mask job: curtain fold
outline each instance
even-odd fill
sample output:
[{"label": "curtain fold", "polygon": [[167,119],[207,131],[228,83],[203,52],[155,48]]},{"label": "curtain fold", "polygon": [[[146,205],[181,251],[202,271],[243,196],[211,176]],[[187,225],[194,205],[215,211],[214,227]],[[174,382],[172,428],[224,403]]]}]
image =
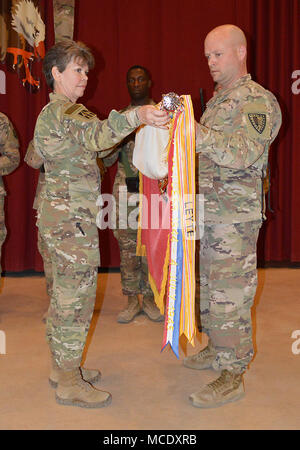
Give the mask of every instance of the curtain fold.
[{"label": "curtain fold", "polygon": [[[267,215],[268,219],[261,230],[258,242],[258,257],[261,262],[300,262],[300,243],[298,236],[300,231],[299,194],[299,154],[296,143],[300,143],[299,126],[297,129],[297,118],[299,118],[299,109],[300,95],[292,91],[292,73],[300,67],[300,61],[299,42],[300,38],[299,25],[299,0],[284,1],[278,0],[247,0],[247,6],[248,13],[246,17],[243,11],[238,9],[239,13],[238,17],[243,17],[243,22],[251,38],[252,50],[249,55],[249,67],[254,79],[275,94],[280,104],[282,110],[283,122],[279,135],[271,147],[269,156],[271,176],[271,186],[270,191],[271,207],[274,212],[268,211]],[[240,1],[236,1],[236,7],[238,8]]]}]

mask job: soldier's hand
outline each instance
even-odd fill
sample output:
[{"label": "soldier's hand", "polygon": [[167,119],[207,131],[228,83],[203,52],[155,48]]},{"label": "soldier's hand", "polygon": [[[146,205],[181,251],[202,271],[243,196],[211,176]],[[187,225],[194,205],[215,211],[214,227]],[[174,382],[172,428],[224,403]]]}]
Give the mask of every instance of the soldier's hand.
[{"label": "soldier's hand", "polygon": [[194,120],[195,126],[195,136],[196,142],[200,143],[207,137],[209,133],[209,129]]},{"label": "soldier's hand", "polygon": [[139,108],[137,113],[140,120],[142,124],[153,126],[158,128],[167,129],[168,127],[167,125],[170,120],[168,113],[164,111],[159,110],[153,106],[151,105],[145,105]]}]

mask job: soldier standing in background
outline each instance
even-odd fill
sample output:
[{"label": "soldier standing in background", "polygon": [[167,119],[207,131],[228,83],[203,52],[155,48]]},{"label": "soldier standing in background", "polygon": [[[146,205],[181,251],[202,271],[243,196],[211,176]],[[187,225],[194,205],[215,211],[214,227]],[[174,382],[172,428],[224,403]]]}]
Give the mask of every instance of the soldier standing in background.
[{"label": "soldier standing in background", "polygon": [[[45,171],[43,162],[44,162],[43,158],[35,152],[34,145],[32,140],[29,144],[24,160],[29,166],[35,169],[39,169],[39,176],[33,205],[33,209],[38,210],[42,195],[42,191],[45,185]],[[46,281],[46,288],[47,294],[50,301],[52,294],[52,290],[53,280],[51,258],[46,244],[38,230],[38,238],[37,243],[39,252],[42,257],[43,261],[44,272]],[[43,316],[43,322],[46,322],[47,312]]]},{"label": "soldier standing in background", "polygon": [[[137,208],[137,205],[129,206],[129,199],[134,193],[138,194],[139,190],[139,175],[138,171],[132,162],[135,139],[135,133],[132,134],[123,140],[123,141],[114,153],[103,159],[105,166],[109,167],[118,160],[118,167],[113,188],[113,193],[116,203],[116,208],[117,228],[113,231],[115,237],[118,241],[120,252],[120,265],[122,288],[123,294],[128,297],[128,302],[126,308],[119,313],[117,320],[120,323],[129,323],[139,314],[143,311],[149,319],[158,322],[165,320],[156,305],[154,300],[154,296],[148,280],[148,267],[146,257],[136,256],[137,236],[137,229],[131,227],[128,218],[133,210]],[[153,105],[156,103],[149,96],[149,92],[151,85],[150,75],[147,69],[138,65],[134,65],[128,71],[126,77],[128,91],[132,102],[121,112],[129,111],[137,106],[146,105]],[[123,195],[120,201],[120,190],[127,191],[127,195]],[[143,294],[142,307],[140,305],[138,295]],[[121,213],[127,210],[127,214]],[[121,222],[125,219],[126,223]]]},{"label": "soldier standing in background", "polygon": [[212,368],[222,373],[218,378],[190,396],[193,406],[204,408],[216,407],[240,399],[244,394],[242,375],[253,358],[251,312],[257,285],[257,274],[256,245],[260,227],[264,218],[263,177],[267,167],[269,147],[277,135],[281,124],[281,112],[277,101],[273,94],[252,80],[246,66],[246,39],[242,30],[232,25],[225,25],[216,28],[209,33],[205,40],[205,53],[212,78],[217,84],[214,95],[208,103],[206,109],[196,130],[196,150],[199,156],[199,193],[204,195],[204,234],[200,241],[200,305],[202,329],[209,337],[208,346],[195,355],[186,357],[183,364],[187,367],[200,370]]},{"label": "soldier standing in background", "polygon": [[100,408],[109,404],[112,398],[109,393],[95,389],[88,381],[99,378],[99,371],[89,371],[80,367],[84,348],[94,308],[96,293],[98,268],[100,261],[98,231],[96,224],[96,217],[98,212],[97,201],[101,191],[99,170],[96,160],[98,150],[103,151],[103,156],[109,153],[113,147],[143,123],[164,128],[168,121],[168,115],[148,104],[120,114],[113,109],[107,120],[100,121],[97,116],[76,101],[84,94],[87,83],[89,70],[94,64],[94,58],[89,49],[82,43],[69,40],[59,42],[48,51],[43,61],[43,70],[48,86],[54,91],[50,95],[50,101],[42,110],[37,120],[34,135],[34,150],[44,159],[45,175],[45,185],[38,210],[37,223],[38,228],[51,256],[53,279],[52,295],[47,317],[46,334],[50,349],[57,381],[56,400],[59,404],[92,408]]},{"label": "soldier standing in background", "polygon": [[[5,222],[4,202],[6,194],[2,177],[11,173],[18,167],[20,161],[19,144],[17,136],[12,124],[6,115],[0,112],[0,262],[1,260],[1,249],[6,237],[7,233]],[[0,264],[0,277],[2,270]]]}]

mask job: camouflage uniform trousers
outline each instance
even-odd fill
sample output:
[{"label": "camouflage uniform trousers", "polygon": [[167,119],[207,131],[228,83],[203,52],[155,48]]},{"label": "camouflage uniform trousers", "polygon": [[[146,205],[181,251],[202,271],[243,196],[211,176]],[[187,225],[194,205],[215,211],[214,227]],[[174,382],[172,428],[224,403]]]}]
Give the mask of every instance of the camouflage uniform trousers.
[{"label": "camouflage uniform trousers", "polygon": [[46,287],[49,298],[51,298],[52,295],[53,281],[52,266],[51,255],[48,250],[47,242],[44,240],[40,232],[38,232],[38,241],[37,243],[39,252],[42,257],[43,261],[44,271],[46,282]]},{"label": "camouflage uniform trousers", "polygon": [[[1,195],[0,196],[0,261],[1,263],[1,252],[2,246],[6,238],[7,232],[5,224],[5,215],[4,206],[5,196]],[[0,277],[1,277],[2,268],[0,263]]]},{"label": "camouflage uniform trousers", "polygon": [[53,290],[47,317],[46,336],[52,354],[58,366],[65,370],[71,370],[80,366],[87,335],[90,325],[95,303],[97,282],[99,246],[98,230],[95,224],[80,223],[82,233],[73,220],[69,222],[63,222],[55,227],[49,227],[39,226],[41,237],[47,245],[47,249],[51,257],[51,261],[53,277]]},{"label": "camouflage uniform trousers", "polygon": [[200,313],[202,329],[210,338],[217,351],[216,358],[212,365],[215,370],[222,370],[226,369],[238,373],[243,373],[253,357],[251,310],[257,286],[257,269],[256,246],[261,220],[249,222],[233,224],[223,224],[205,225],[204,234],[200,243]]},{"label": "camouflage uniform trousers", "polygon": [[[148,297],[154,297],[148,278],[148,266],[146,257],[136,256],[137,238],[137,230],[127,226],[127,228],[118,228],[113,231],[115,238],[117,239],[120,251],[120,266],[122,289],[123,295],[130,296],[141,294]],[[120,215],[119,214],[119,209],[121,205],[117,200],[116,205],[117,224],[121,223],[121,226],[125,226],[124,221],[119,222]],[[134,209],[138,207],[138,205],[134,207],[127,206],[127,219]],[[114,186],[114,193],[116,198],[116,186]],[[131,195],[129,192],[128,197]]]}]

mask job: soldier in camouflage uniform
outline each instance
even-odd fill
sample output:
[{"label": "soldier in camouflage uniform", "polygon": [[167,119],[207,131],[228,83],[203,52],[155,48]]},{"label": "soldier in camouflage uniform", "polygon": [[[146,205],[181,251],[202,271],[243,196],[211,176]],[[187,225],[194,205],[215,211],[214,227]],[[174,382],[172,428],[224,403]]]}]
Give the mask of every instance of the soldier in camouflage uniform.
[{"label": "soldier in camouflage uniform", "polygon": [[[33,205],[33,209],[38,210],[40,202],[41,202],[42,194],[45,184],[45,171],[43,162],[44,162],[43,158],[36,152],[34,148],[33,141],[31,141],[28,146],[28,148],[24,160],[29,166],[35,169],[39,169],[39,176]],[[52,269],[51,256],[48,251],[48,247],[42,236],[38,230],[38,243],[37,241],[38,248],[43,260],[44,271],[46,282],[46,288],[49,299],[51,299],[52,293],[53,280]],[[105,172],[105,168],[101,159],[97,157],[97,163],[100,171],[101,181]],[[43,316],[42,320],[45,324],[47,317],[47,311]]]},{"label": "soldier in camouflage uniform", "polygon": [[110,114],[107,120],[101,121],[82,105],[75,102],[82,96],[87,84],[87,75],[94,62],[91,52],[84,44],[68,40],[59,42],[48,51],[43,62],[43,68],[47,83],[54,92],[50,95],[50,101],[42,110],[37,120],[34,135],[34,150],[44,159],[45,175],[45,185],[38,210],[37,225],[51,257],[53,280],[52,296],[48,312],[46,333],[52,356],[56,379],[51,381],[56,387],[56,401],[61,404],[93,408],[103,407],[110,403],[111,395],[107,392],[97,390],[87,382],[99,378],[99,372],[79,368],[94,307],[97,281],[97,269],[100,263],[98,236],[96,217],[98,210],[96,202],[100,192],[100,174],[96,159],[98,150],[103,151],[103,156],[109,153],[110,149],[144,122],[159,127],[165,127],[168,120],[167,115],[149,105],[121,114],[114,110]]},{"label": "soldier in camouflage uniform", "polygon": [[[54,30],[55,30],[55,43],[61,40],[69,39],[73,39],[74,23],[74,11],[75,7],[74,0],[54,0],[53,3]],[[27,153],[25,156],[24,161],[30,166],[39,170],[39,175],[33,207],[33,209],[38,210],[42,190],[45,184],[45,172],[42,158],[34,151],[33,145],[33,141],[31,141],[28,147]],[[42,257],[46,282],[46,289],[50,300],[52,293],[52,286],[53,282],[51,260],[50,256],[47,249],[47,245],[38,231],[38,249]],[[42,320],[46,323],[47,311],[43,316]]]},{"label": "soldier in camouflage uniform", "polygon": [[[10,121],[6,115],[0,112],[0,261],[1,259],[1,249],[6,237],[7,233],[5,224],[4,201],[6,193],[5,190],[2,177],[9,174],[17,168],[19,164],[20,160],[19,149],[18,151],[19,145],[18,140],[14,129]],[[0,277],[2,270],[0,264]]]},{"label": "soldier in camouflage uniform", "polygon": [[74,24],[75,4],[75,0],[53,0],[53,13],[55,36],[55,44],[60,40],[69,39],[73,39]]},{"label": "soldier in camouflage uniform", "polygon": [[[118,160],[118,167],[113,188],[113,193],[116,203],[116,218],[117,227],[114,231],[114,235],[118,241],[120,252],[120,265],[122,288],[123,294],[128,297],[128,302],[126,308],[119,313],[117,320],[120,323],[128,323],[132,321],[136,315],[140,314],[143,311],[152,321],[161,321],[165,319],[161,314],[155,303],[153,293],[148,280],[148,267],[146,257],[141,257],[136,255],[137,238],[137,229],[131,226],[128,219],[133,210],[137,208],[137,202],[134,206],[130,206],[130,198],[139,192],[138,185],[138,171],[135,167],[132,162],[135,139],[135,133],[127,137],[111,156],[106,157],[103,161],[106,167],[110,166]],[[149,73],[147,69],[141,66],[136,65],[129,69],[126,76],[128,91],[131,98],[131,102],[123,111],[129,111],[137,106],[149,104],[154,105],[154,101],[149,98],[149,90],[151,86],[151,81]],[[140,305],[138,294],[143,294],[142,307]],[[120,191],[124,191],[125,195],[120,196]],[[127,213],[121,213],[127,209]]]},{"label": "soldier in camouflage uniform", "polygon": [[201,321],[203,330],[209,337],[208,346],[197,354],[185,358],[184,366],[195,369],[204,369],[211,368],[221,372],[221,376],[190,396],[193,405],[201,408],[214,407],[238,400],[244,395],[244,389],[242,376],[253,357],[251,312],[257,284],[256,261],[256,245],[259,231],[264,215],[264,201],[262,193],[262,176],[267,166],[269,148],[278,133],[281,123],[281,114],[279,106],[274,95],[252,80],[246,69],[246,40],[243,32],[237,26],[225,25],[212,30],[207,36],[205,42],[205,53],[213,80],[217,83],[215,94],[208,103],[196,132],[196,150],[199,155],[199,191],[204,197],[204,233],[200,245],[200,299]]},{"label": "soldier in camouflage uniform", "polygon": [[[39,176],[33,205],[33,209],[38,210],[41,199],[42,191],[45,185],[45,171],[43,162],[44,162],[43,158],[35,152],[33,141],[30,141],[24,160],[29,166],[35,169],[39,169]],[[44,271],[46,282],[46,288],[49,299],[51,298],[52,294],[52,288],[53,282],[52,269],[51,258],[46,243],[43,239],[41,235],[38,230],[38,243],[37,241],[38,248],[43,260]],[[46,322],[47,313],[45,313],[42,320]]]}]

